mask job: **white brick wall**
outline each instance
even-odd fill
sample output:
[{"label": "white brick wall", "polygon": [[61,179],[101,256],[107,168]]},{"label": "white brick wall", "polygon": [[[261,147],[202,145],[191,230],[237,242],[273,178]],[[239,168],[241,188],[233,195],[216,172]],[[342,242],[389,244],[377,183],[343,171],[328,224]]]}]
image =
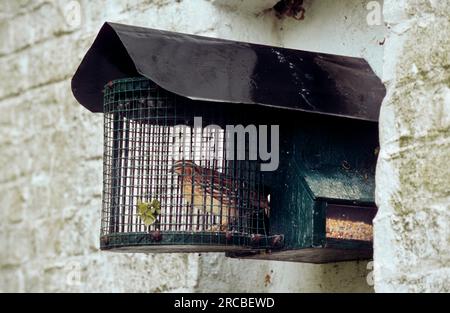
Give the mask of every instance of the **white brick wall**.
[{"label": "white brick wall", "polygon": [[386,44],[384,67],[384,79],[388,87],[388,95],[383,104],[380,121],[380,132],[381,149],[377,172],[377,200],[380,210],[375,222],[375,291],[450,292],[450,284],[450,93],[450,2],[426,0],[386,0],[384,13],[391,29]]},{"label": "white brick wall", "polygon": [[[449,207],[448,176],[450,95],[448,14],[450,10],[446,1],[407,0],[397,1],[387,0],[383,11],[391,26],[383,60],[385,28],[381,26],[368,26],[365,21],[367,1],[306,0],[306,21],[279,20],[263,11],[277,0],[247,0],[243,6],[241,1],[203,0],[103,0],[95,1],[81,0],[81,25],[75,25],[65,18],[65,9],[70,0],[1,0],[0,13],[0,192],[0,291],[270,291],[372,291],[366,282],[367,262],[322,265],[230,260],[219,254],[203,255],[135,255],[98,252],[99,217],[101,204],[102,144],[102,117],[88,112],[75,102],[70,90],[70,78],[104,21],[111,21],[183,32],[326,52],[365,57],[389,85],[389,95],[385,102],[381,118],[381,152],[377,178],[377,200],[382,210],[376,222],[376,254],[375,265],[377,290],[445,290],[448,286]],[[265,276],[270,274],[271,282],[265,285]]]}]

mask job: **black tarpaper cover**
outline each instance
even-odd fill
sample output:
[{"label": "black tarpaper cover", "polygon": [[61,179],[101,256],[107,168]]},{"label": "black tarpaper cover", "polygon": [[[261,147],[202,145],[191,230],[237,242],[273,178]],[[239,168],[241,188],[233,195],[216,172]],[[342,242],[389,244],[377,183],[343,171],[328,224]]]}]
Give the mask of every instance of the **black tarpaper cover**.
[{"label": "black tarpaper cover", "polygon": [[256,104],[273,107],[341,116],[377,122],[381,103],[386,93],[385,87],[364,59],[318,53],[240,42],[191,35],[111,23],[105,23],[72,79],[72,91],[77,100],[91,112],[103,112],[103,97],[102,90],[107,83],[112,80],[140,75],[145,76],[166,90],[191,99],[214,102],[226,102],[237,106],[247,104]]}]

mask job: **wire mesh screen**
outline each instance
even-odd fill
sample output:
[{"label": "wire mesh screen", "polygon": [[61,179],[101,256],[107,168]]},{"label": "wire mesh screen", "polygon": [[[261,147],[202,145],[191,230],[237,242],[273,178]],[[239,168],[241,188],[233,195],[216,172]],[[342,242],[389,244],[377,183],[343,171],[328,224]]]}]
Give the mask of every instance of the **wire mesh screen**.
[{"label": "wire mesh screen", "polygon": [[[164,90],[145,78],[135,78],[111,82],[104,89],[104,184],[101,232],[101,245],[102,249],[127,248],[135,251],[140,249],[165,252],[184,251],[220,251],[249,247],[265,247],[269,245],[270,194],[262,179],[258,161],[236,160],[235,150],[230,153],[229,141],[236,139],[225,130],[227,124],[235,124],[241,114],[226,109],[225,105],[193,101],[178,96]],[[245,150],[247,155],[250,146],[249,138],[245,138]]]}]

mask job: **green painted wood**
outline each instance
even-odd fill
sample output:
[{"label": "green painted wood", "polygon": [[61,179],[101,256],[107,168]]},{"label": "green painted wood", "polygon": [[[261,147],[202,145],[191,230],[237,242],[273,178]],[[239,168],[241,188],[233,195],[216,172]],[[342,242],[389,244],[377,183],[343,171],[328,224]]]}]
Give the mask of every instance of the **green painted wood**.
[{"label": "green painted wood", "polygon": [[[271,234],[283,234],[285,240],[283,250],[315,248],[326,248],[328,243],[325,237],[325,217],[327,203],[360,204],[374,206],[376,152],[378,144],[377,129],[375,125],[357,121],[352,121],[336,118],[328,118],[307,116],[299,119],[294,123],[285,121],[280,126],[280,140],[281,144],[280,159],[280,168],[267,180],[271,186]],[[371,246],[366,243],[345,241],[333,241],[333,248],[346,250],[359,249],[366,255]]]}]

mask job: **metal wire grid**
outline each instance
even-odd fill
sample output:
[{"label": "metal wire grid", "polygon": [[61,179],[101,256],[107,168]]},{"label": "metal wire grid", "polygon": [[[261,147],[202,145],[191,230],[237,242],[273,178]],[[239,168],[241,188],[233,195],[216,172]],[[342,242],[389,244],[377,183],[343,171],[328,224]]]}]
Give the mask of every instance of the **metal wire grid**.
[{"label": "metal wire grid", "polygon": [[[268,232],[269,196],[261,181],[258,161],[248,161],[226,160],[226,135],[224,128],[231,115],[227,113],[224,106],[188,101],[166,91],[144,78],[135,78],[111,82],[105,88],[104,105],[104,184],[101,235],[128,235],[125,244],[148,244],[160,242],[167,244],[229,244],[247,246]],[[152,223],[146,223],[138,208],[140,203],[150,204],[155,202],[161,209]],[[194,116],[202,116],[204,128],[198,129],[193,127]],[[146,237],[136,237],[135,234],[152,234],[151,241]],[[166,234],[178,235],[177,239],[165,240]],[[212,123],[216,127],[204,127]]]}]

